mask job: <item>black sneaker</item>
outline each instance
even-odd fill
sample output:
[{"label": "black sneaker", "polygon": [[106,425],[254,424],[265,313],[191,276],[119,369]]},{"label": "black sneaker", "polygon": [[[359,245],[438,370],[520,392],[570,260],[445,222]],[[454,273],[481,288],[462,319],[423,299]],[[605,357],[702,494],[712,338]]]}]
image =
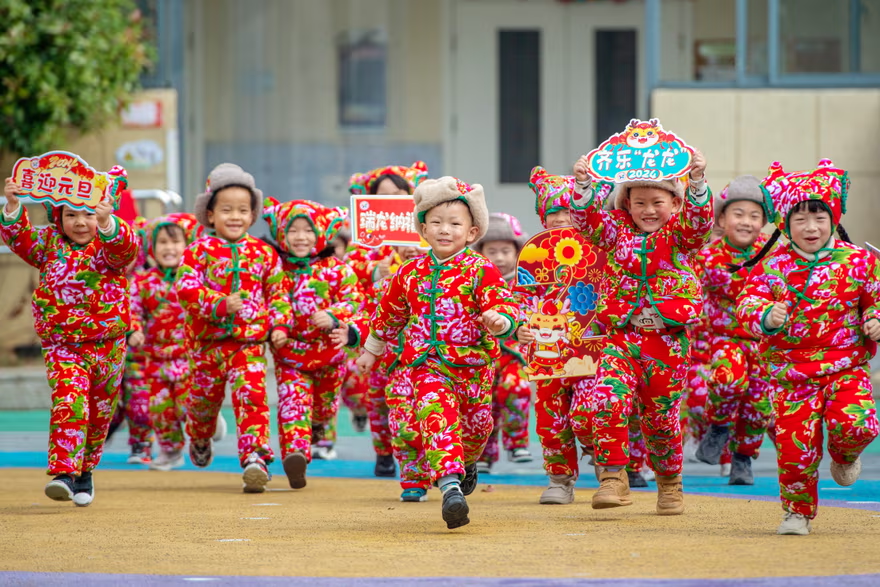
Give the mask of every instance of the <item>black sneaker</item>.
[{"label": "black sneaker", "polygon": [[752,459],[748,456],[742,455],[735,452],[732,456],[731,471],[729,479],[729,485],[754,485],[754,479],[751,464]]},{"label": "black sneaker", "polygon": [[695,455],[698,460],[705,463],[713,465],[719,464],[721,456],[728,442],[729,436],[729,427],[723,426],[713,424],[701,441]]},{"label": "black sneaker", "polygon": [[396,476],[396,466],[394,457],[391,455],[377,455],[374,473],[376,477],[385,477],[392,478]]},{"label": "black sneaker", "polygon": [[461,491],[465,496],[470,495],[475,491],[478,483],[477,463],[474,463],[465,467],[465,476],[461,483]]},{"label": "black sneaker", "polygon": [[647,488],[648,484],[644,477],[642,476],[640,472],[631,471],[627,470],[627,474],[630,488]]},{"label": "black sneaker", "polygon": [[213,460],[212,441],[209,439],[191,439],[189,451],[191,461],[194,466],[203,468],[209,466]]},{"label": "black sneaker", "polygon": [[69,501],[73,498],[75,493],[74,480],[70,475],[66,474],[55,476],[45,487],[45,495],[51,499],[57,501]]},{"label": "black sneaker", "polygon": [[92,475],[92,472],[85,472],[74,481],[74,493],[73,500],[75,505],[79,507],[86,507],[92,503],[94,496],[94,487]]},{"label": "black sneaker", "polygon": [[314,424],[311,429],[311,444],[316,445],[325,438],[325,426],[322,424]]},{"label": "black sneaker", "polygon": [[464,495],[459,487],[452,487],[443,494],[442,515],[443,519],[447,524],[447,529],[454,529],[468,524],[470,521],[468,517],[469,512],[469,508]]},{"label": "black sneaker", "polygon": [[368,416],[365,414],[352,414],[352,422],[353,428],[355,432],[362,433],[367,430],[368,422]]}]

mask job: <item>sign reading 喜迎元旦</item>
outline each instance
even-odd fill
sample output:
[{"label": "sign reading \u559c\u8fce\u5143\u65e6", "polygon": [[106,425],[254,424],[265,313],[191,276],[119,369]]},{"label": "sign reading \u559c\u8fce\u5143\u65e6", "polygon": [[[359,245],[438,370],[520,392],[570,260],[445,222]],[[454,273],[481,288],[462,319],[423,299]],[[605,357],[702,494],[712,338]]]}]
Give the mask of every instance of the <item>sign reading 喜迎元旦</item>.
[{"label": "sign reading \u559c\u8fce\u5143\u65e6", "polygon": [[414,200],[411,195],[390,196],[382,195],[353,195],[351,199],[350,214],[352,241],[365,247],[376,248],[384,245],[399,246],[414,246],[427,249],[429,246],[416,231],[413,221]]},{"label": "sign reading \u559c\u8fce\u5143\u65e6", "polygon": [[619,183],[634,181],[660,181],[680,178],[688,174],[691,168],[694,149],[685,143],[673,133],[664,130],[657,118],[646,121],[632,119],[624,131],[615,134],[588,153],[588,171],[595,180]]},{"label": "sign reading \u559c\u8fce\u5143\u65e6", "polygon": [[98,171],[89,166],[87,162],[77,155],[64,151],[51,151],[39,156],[18,159],[13,168],[12,178],[19,188],[20,196],[52,206],[68,206],[79,209],[94,210],[105,196],[115,200],[128,183],[123,168],[117,167],[110,171],[121,170],[118,174]]}]

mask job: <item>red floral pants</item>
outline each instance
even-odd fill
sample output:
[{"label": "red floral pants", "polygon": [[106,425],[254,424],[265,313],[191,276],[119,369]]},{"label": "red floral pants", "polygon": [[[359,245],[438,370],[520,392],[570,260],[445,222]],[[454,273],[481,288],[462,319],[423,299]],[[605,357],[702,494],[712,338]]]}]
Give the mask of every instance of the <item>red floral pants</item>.
[{"label": "red floral pants", "polygon": [[529,409],[531,397],[531,387],[521,364],[515,356],[504,352],[497,364],[495,379],[493,383],[492,413],[493,419],[493,429],[480,460],[492,463],[499,461],[499,432],[505,451],[520,448],[527,448],[529,443]]},{"label": "red floral pants", "polygon": [[46,365],[48,381],[52,389],[52,407],[49,427],[48,474],[53,476],[64,474],[77,476],[95,469],[101,458],[108,430],[120,389],[125,357],[125,338],[121,337],[112,340],[78,343],[58,343],[42,340],[42,351]]},{"label": "red floral pants", "polygon": [[492,429],[491,398],[491,387],[495,372],[490,366],[470,367],[450,367],[432,356],[422,364],[412,367],[411,378],[416,394],[417,416],[433,482],[446,475],[457,475],[464,478],[465,466],[474,463],[481,455]]},{"label": "red floral pants", "polygon": [[572,379],[568,378],[538,380],[535,403],[535,412],[537,431],[541,443],[544,461],[544,468],[548,475],[564,475],[577,477],[579,473],[577,440],[582,446],[591,447],[593,443],[592,420],[589,410],[590,402],[594,381],[592,377]]},{"label": "red floral pants", "polygon": [[416,488],[428,489],[431,484],[431,473],[427,462],[419,424],[416,415],[415,396],[409,368],[399,367],[391,372],[386,390],[387,404],[389,408],[389,421],[393,453],[400,467],[400,484],[403,489]]},{"label": "red floral pants", "polygon": [[[303,452],[311,461],[312,427],[320,428],[325,434],[333,428],[332,424],[338,410],[339,392],[344,374],[341,365],[330,365],[314,371],[302,371],[281,362],[275,362],[275,369],[278,391],[278,427],[282,458],[295,451]],[[328,442],[334,438],[325,438]]]},{"label": "red floral pants", "polygon": [[263,345],[259,343],[245,343],[237,341],[196,341],[196,347],[191,352],[193,374],[190,379],[186,406],[187,416],[186,433],[193,439],[210,439],[215,432],[216,422],[225,394],[226,384],[230,385],[238,437],[238,450],[240,461],[243,467],[251,453],[255,454],[268,463],[273,460],[273,452],[269,443],[269,412],[265,385],[267,365]]}]

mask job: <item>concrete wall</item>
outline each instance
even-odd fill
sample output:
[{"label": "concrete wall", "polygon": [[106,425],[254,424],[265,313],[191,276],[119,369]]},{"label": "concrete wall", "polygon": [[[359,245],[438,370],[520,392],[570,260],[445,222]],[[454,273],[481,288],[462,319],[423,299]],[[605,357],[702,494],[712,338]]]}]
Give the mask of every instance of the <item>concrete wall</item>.
[{"label": "concrete wall", "polygon": [[[441,64],[446,46],[442,37],[442,0],[320,0],[266,0],[257,4],[230,0],[196,0],[193,15],[196,40],[192,62],[201,64],[192,80],[197,87],[189,94],[196,103],[187,107],[188,115],[194,118],[187,144],[203,146],[199,159],[188,160],[200,169],[194,170],[187,191],[190,195],[199,190],[209,169],[223,161],[235,161],[253,173],[264,192],[280,198],[306,197],[336,204],[346,203],[349,175],[388,163],[407,164],[423,158],[435,176],[441,168],[443,104]],[[384,128],[356,129],[341,127],[338,120],[339,84],[337,42],[341,35],[364,29],[383,29],[387,39],[387,122]]]},{"label": "concrete wall", "polygon": [[852,185],[843,222],[854,242],[880,243],[880,199],[876,196],[880,181],[880,89],[837,89],[833,90],[656,90],[652,96],[652,116],[659,117],[665,127],[679,134],[690,144],[703,150],[708,160],[707,175],[714,190],[718,191],[736,175],[749,174],[764,177],[770,163],[779,160],[787,170],[813,169],[821,158],[830,158],[839,166],[849,171]]}]

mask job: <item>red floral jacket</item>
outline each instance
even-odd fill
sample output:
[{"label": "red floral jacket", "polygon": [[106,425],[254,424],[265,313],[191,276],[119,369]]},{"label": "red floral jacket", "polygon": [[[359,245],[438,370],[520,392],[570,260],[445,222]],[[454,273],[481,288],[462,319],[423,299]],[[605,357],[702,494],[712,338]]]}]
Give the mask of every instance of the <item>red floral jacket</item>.
[{"label": "red floral jacket", "polygon": [[707,245],[698,253],[696,260],[704,293],[704,308],[708,321],[709,330],[713,334],[732,338],[753,339],[753,335],[741,326],[736,316],[737,297],[745,285],[749,271],[745,269],[732,273],[728,270],[730,265],[740,265],[755,256],[769,238],[762,232],[750,248],[743,250],[731,244],[725,237]]},{"label": "red floral jacket", "polygon": [[[784,366],[782,375],[795,381],[831,374],[866,363],[875,354],[877,345],[862,333],[862,325],[870,319],[880,319],[880,264],[870,252],[850,243],[835,241],[830,253],[819,259],[810,261],[793,249],[791,243],[779,245],[758,265],[753,268],[737,301],[737,317],[741,325],[754,337],[764,339],[762,348],[768,363]],[[764,320],[777,300],[789,304],[789,318],[783,326],[774,330],[767,330]]]},{"label": "red floral jacket", "polygon": [[405,366],[415,366],[433,356],[450,366],[479,366],[491,363],[501,355],[497,338],[488,333],[479,320],[484,311],[495,310],[511,320],[511,328],[501,336],[511,336],[522,322],[521,310],[497,269],[483,256],[467,248],[444,263],[439,263],[433,253],[408,261],[391,277],[373,318],[370,338],[375,338],[388,343],[395,343],[400,332],[404,331],[405,342],[401,363]]},{"label": "red floral jacket", "polygon": [[[195,242],[184,252],[177,278],[177,296],[186,313],[187,335],[190,340],[236,340],[244,342],[261,342],[266,340],[272,328],[282,328],[288,331],[291,320],[291,308],[288,295],[291,287],[276,251],[263,241],[248,235],[232,243],[211,234]],[[239,291],[243,300],[243,307],[233,315],[228,315],[224,298]]]},{"label": "red floral jacket", "polygon": [[74,244],[63,234],[60,225],[54,224],[38,229],[30,224],[25,207],[20,205],[16,217],[8,221],[0,209],[0,235],[14,253],[32,266],[40,270],[40,281],[33,295],[32,307],[36,332],[41,339],[57,342],[83,342],[105,340],[124,336],[130,327],[130,309],[126,268],[137,256],[139,247],[135,234],[128,224],[118,218],[112,218],[116,228],[113,234],[106,236],[99,231],[92,241],[82,246]]},{"label": "red floral jacket", "polygon": [[694,267],[694,254],[708,241],[714,221],[712,197],[708,187],[704,194],[695,194],[689,188],[683,210],[658,231],[648,234],[641,233],[626,210],[603,210],[604,199],[611,193],[611,184],[597,184],[595,191],[589,186],[578,185],[572,198],[571,217],[574,226],[586,239],[607,252],[608,276],[603,285],[605,305],[603,321],[610,328],[620,328],[629,323],[632,315],[649,306],[659,314],[666,326],[670,327],[699,324],[703,309],[701,286]]},{"label": "red floral jacket", "polygon": [[144,333],[145,339],[143,347],[143,354],[153,359],[165,361],[186,357],[185,312],[179,301],[175,285],[176,269],[153,268],[136,272],[132,275],[131,290],[132,330],[138,330]]}]

